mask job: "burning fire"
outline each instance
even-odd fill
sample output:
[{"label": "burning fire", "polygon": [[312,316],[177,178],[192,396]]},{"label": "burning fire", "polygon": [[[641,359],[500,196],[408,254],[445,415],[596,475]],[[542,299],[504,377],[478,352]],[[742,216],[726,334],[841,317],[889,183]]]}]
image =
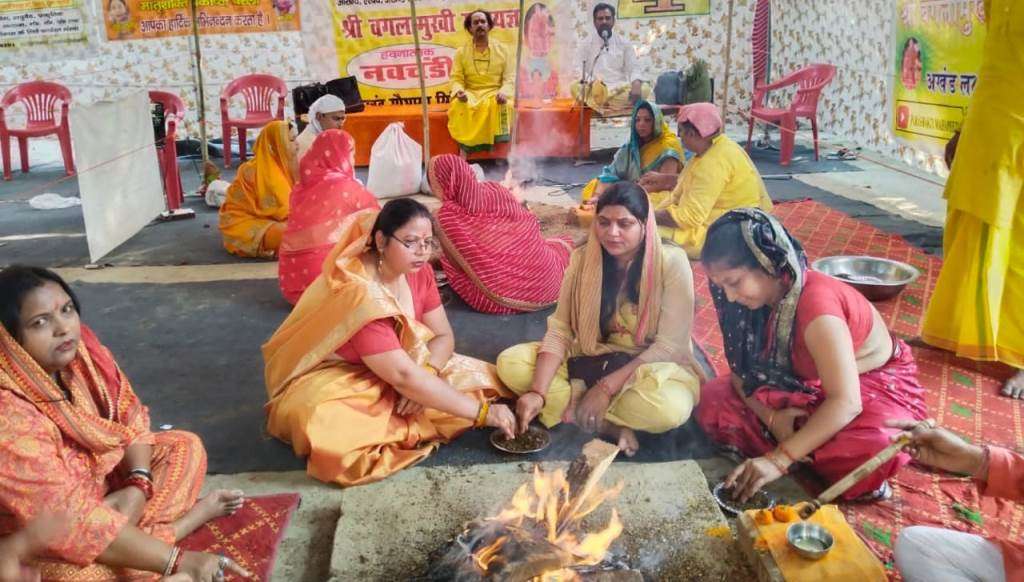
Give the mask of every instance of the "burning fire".
[{"label": "burning fire", "polygon": [[[612,488],[573,492],[563,470],[545,473],[536,468],[531,482],[525,483],[516,491],[509,505],[497,515],[485,520],[501,528],[523,530],[535,532],[563,555],[561,568],[546,572],[535,580],[542,582],[559,582],[579,579],[571,567],[595,566],[604,560],[611,545],[624,529],[617,512],[613,509],[607,526],[600,531],[586,534],[580,538],[577,532],[582,520],[609,499],[617,495],[622,489],[621,483]],[[488,574],[489,567],[508,541],[508,536],[501,536],[485,547],[478,549],[473,555],[474,561],[484,574]]]}]

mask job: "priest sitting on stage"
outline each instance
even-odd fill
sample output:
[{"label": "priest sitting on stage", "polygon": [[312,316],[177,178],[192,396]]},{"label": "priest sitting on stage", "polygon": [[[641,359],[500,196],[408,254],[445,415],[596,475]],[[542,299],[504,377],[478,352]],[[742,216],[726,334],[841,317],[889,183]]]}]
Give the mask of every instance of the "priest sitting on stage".
[{"label": "priest sitting on stage", "polygon": [[465,29],[473,36],[471,41],[457,50],[450,77],[452,101],[448,111],[448,129],[451,136],[459,145],[463,156],[472,152],[491,149],[495,143],[509,140],[512,107],[511,100],[514,89],[514,64],[512,60],[512,51],[505,45],[488,37],[494,21],[492,15],[482,9],[467,15],[464,22]]},{"label": "priest sitting on stage", "polygon": [[[594,32],[580,46],[577,62],[584,67],[584,97],[587,105],[600,112],[629,109],[639,100],[650,97],[652,87],[637,77],[637,58],[634,47],[613,30],[616,12],[614,7],[605,3],[598,3],[593,11]],[[577,82],[571,87],[574,98],[580,99],[581,84]]]}]

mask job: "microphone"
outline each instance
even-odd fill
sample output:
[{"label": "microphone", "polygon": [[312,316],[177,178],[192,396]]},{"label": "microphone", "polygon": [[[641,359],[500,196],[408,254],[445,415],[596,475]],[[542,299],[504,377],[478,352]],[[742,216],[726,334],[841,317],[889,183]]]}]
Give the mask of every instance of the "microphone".
[{"label": "microphone", "polygon": [[608,48],[609,42],[612,32],[610,28],[601,28],[599,31],[599,35],[603,41],[603,48],[606,49]]}]

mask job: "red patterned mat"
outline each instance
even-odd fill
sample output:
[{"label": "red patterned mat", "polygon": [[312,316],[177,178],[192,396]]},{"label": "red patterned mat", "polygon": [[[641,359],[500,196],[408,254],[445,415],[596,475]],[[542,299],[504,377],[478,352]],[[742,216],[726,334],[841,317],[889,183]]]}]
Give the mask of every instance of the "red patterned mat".
[{"label": "red patterned mat", "polygon": [[[231,516],[219,518],[208,523],[184,539],[180,545],[185,549],[226,555],[253,574],[256,581],[270,581],[279,545],[300,500],[299,494],[279,494],[247,498],[242,508]],[[238,580],[237,576],[229,575],[227,580]]]},{"label": "red patterned mat", "polygon": [[[892,566],[892,548],[900,529],[913,525],[930,525],[1019,541],[1024,533],[1024,505],[980,497],[971,480],[910,465],[893,478],[894,496],[888,501],[870,504],[841,504],[846,517],[888,568],[893,579],[900,579]],[[924,312],[942,264],[939,258],[928,255],[901,239],[812,200],[778,204],[775,211],[789,231],[802,242],[810,260],[833,255],[871,255],[903,261],[920,269],[922,276],[894,300],[875,303],[890,329],[897,335],[910,340],[920,335]],[[999,388],[1012,371],[1000,364],[971,362],[939,349],[913,346],[922,385],[927,388],[926,399],[930,414],[939,424],[974,442],[983,442],[1024,451],[1024,422],[1021,403],[999,396]],[[694,333],[719,373],[727,372],[719,327],[703,270],[695,264],[696,306]]]}]

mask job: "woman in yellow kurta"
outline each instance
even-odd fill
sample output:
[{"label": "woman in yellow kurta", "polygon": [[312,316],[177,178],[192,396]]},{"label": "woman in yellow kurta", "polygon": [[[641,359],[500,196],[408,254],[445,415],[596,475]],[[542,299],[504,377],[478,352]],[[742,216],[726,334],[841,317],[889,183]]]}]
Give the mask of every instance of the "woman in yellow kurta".
[{"label": "woman in yellow kurta", "polygon": [[646,100],[641,100],[636,103],[633,112],[629,141],[617,150],[611,163],[604,167],[600,175],[585,186],[582,192],[583,203],[591,203],[611,184],[621,180],[635,182],[650,171],[662,174],[678,175],[683,163],[684,153],[680,141],[664,119],[660,109]]},{"label": "woman in yellow kurta", "polygon": [[476,11],[466,15],[464,26],[473,37],[471,41],[456,51],[450,76],[452,100],[448,112],[448,129],[453,140],[459,143],[463,152],[471,152],[491,149],[495,143],[509,140],[514,79],[514,67],[511,50],[504,44],[489,38],[489,32],[493,26],[493,19],[487,11]]},{"label": "woman in yellow kurta", "polygon": [[453,353],[454,340],[429,263],[431,251],[438,249],[428,209],[411,199],[391,200],[381,211],[367,210],[350,215],[342,224],[340,239],[324,262],[322,274],[306,289],[288,318],[263,347],[266,370],[268,429],[272,435],[292,444],[297,455],[308,456],[308,473],[314,477],[348,486],[378,481],[427,457],[440,443],[447,442],[474,426],[494,426],[512,435],[515,418],[506,405],[489,405],[490,398],[505,394],[490,364]]},{"label": "woman in yellow kurta", "polygon": [[225,248],[233,254],[249,257],[275,258],[281,241],[289,211],[289,197],[297,175],[296,148],[296,135],[293,127],[285,121],[274,120],[262,129],[254,146],[254,157],[241,165],[234,181],[228,189],[226,199],[219,212],[219,224]]},{"label": "woman in yellow kurta", "polygon": [[656,218],[661,236],[682,246],[691,258],[699,258],[708,228],[720,217],[731,210],[746,207],[755,207],[767,212],[771,211],[772,205],[764,184],[753,162],[741,147],[721,132],[723,125],[716,106],[709,103],[698,103],[682,107],[679,116],[679,135],[685,147],[696,155],[687,163],[678,177],[652,173],[641,178],[639,184],[647,190],[656,209]]},{"label": "woman in yellow kurta", "polygon": [[690,336],[694,305],[692,273],[686,255],[677,248],[662,245],[656,232],[646,193],[633,183],[619,181],[600,196],[588,244],[574,253],[564,279],[556,311],[548,320],[548,329],[543,341],[513,346],[498,356],[498,373],[503,382],[519,396],[516,408],[520,432],[537,416],[547,426],[573,421],[585,430],[613,434],[626,455],[633,455],[639,447],[634,431],[664,432],[684,424],[699,399],[700,368],[694,356]]},{"label": "woman in yellow kurta", "polygon": [[982,62],[975,91],[964,123],[944,195],[948,204],[944,244],[944,263],[925,318],[922,337],[928,343],[972,359],[1000,361],[1019,370],[1004,386],[1003,395],[1024,398],[1024,259],[1024,169],[1024,74],[1024,4],[1014,0],[986,0],[987,29]]}]

